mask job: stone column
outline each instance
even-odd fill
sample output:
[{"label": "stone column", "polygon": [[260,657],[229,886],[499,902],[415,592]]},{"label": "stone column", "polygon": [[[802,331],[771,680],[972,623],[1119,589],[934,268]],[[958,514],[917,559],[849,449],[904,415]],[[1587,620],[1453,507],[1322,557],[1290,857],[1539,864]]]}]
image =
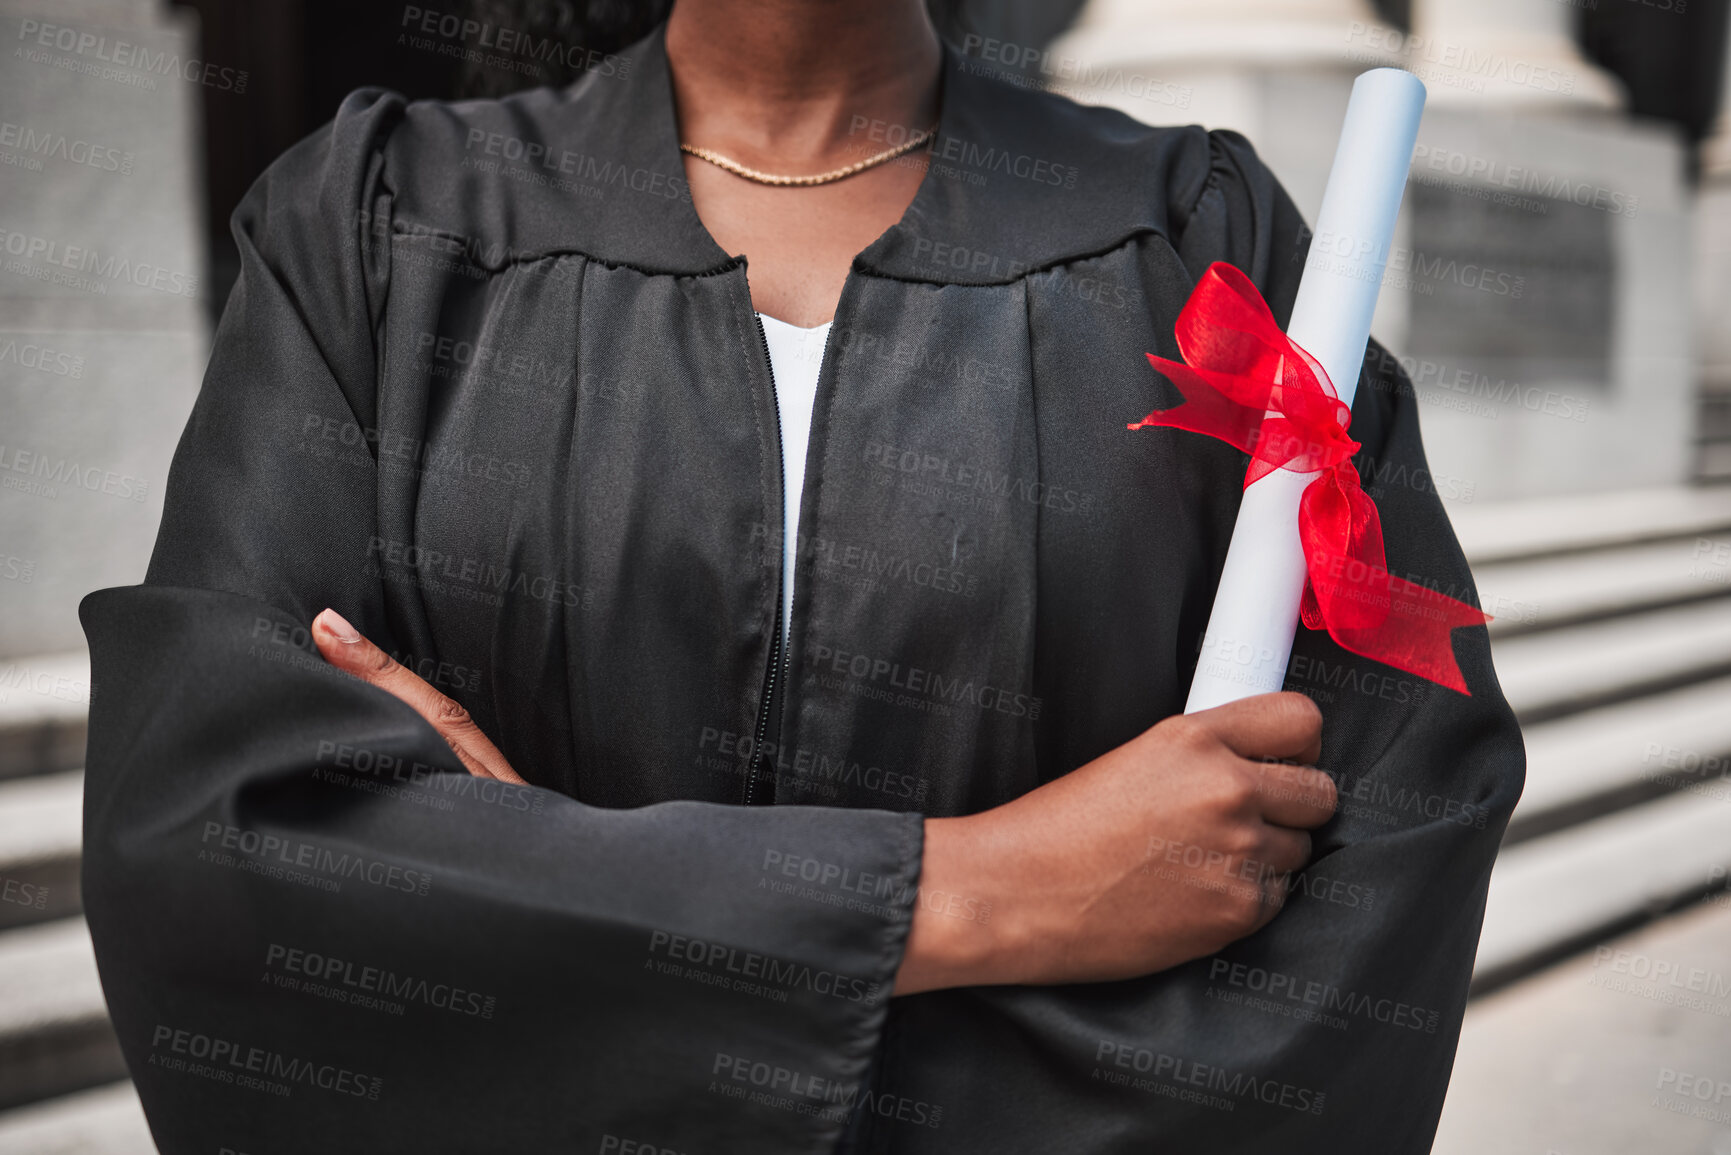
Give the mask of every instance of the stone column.
[{"label": "stone column", "polygon": [[[1625,102],[1619,82],[1583,58],[1572,37],[1570,4],[1559,0],[1413,0],[1413,30],[1404,64],[1427,84],[1429,97],[1412,176],[1413,263],[1412,326],[1396,351],[1414,360],[1428,453],[1435,469],[1472,481],[1479,501],[1675,484],[1688,480],[1696,416],[1690,192],[1675,134],[1618,115]],[[1480,271],[1478,280],[1455,275],[1463,268]]]},{"label": "stone column", "polygon": [[1731,180],[1731,19],[1728,19],[1725,52],[1721,75],[1719,109],[1712,133],[1702,146],[1701,159],[1704,177],[1715,180]]},{"label": "stone column", "polygon": [[1210,0],[1205,5],[1189,0],[1089,0],[1057,49],[1103,67],[1126,62],[1157,62],[1187,71],[1200,66],[1240,66],[1263,63],[1285,67],[1305,63],[1339,64],[1356,43],[1388,60],[1398,33],[1379,22],[1369,0]]},{"label": "stone column", "polygon": [[243,62],[205,60],[192,10],[155,0],[0,0],[0,31],[7,45],[0,69],[0,408],[0,702],[33,682],[19,674],[42,656],[82,652],[85,644],[75,609],[91,589],[141,581],[159,520],[169,460],[194,399],[208,352],[209,328],[202,302],[205,256],[198,143],[204,85],[226,86],[222,99],[246,100]]},{"label": "stone column", "polygon": [[[1235,130],[1248,137],[1308,220],[1316,219],[1353,78],[1367,69],[1400,64],[1403,34],[1380,21],[1368,0],[1088,0],[1072,29],[1054,43],[1041,64],[1049,87],[1084,103],[1108,105],[1150,124],[1193,124]],[[1406,302],[1398,293],[1383,295],[1375,327],[1380,335],[1404,330]]]},{"label": "stone column", "polygon": [[1249,137],[1308,217],[1317,213],[1352,77],[1367,68],[1398,63],[1401,34],[1378,20],[1368,0],[1088,0],[1072,29],[1054,43],[1042,63],[1048,86],[1085,103],[1109,105],[1151,124],[1196,124],[1237,130]]},{"label": "stone column", "polygon": [[1430,105],[1532,109],[1620,109],[1625,102],[1619,81],[1586,60],[1576,47],[1570,28],[1570,6],[1558,0],[1413,0],[1413,26],[1406,66],[1428,84]]},{"label": "stone column", "polygon": [[1718,116],[1711,136],[1700,146],[1701,181],[1696,208],[1696,269],[1695,292],[1700,370],[1700,472],[1714,479],[1731,478],[1731,21],[1728,21]]},{"label": "stone column", "polygon": [[1572,41],[1569,7],[1561,0],[1415,0],[1412,36],[1379,24],[1364,0],[1089,0],[1073,29],[1053,45],[1040,66],[1052,87],[1085,102],[1111,105],[1149,123],[1195,123],[1245,132],[1309,220],[1318,210],[1352,78],[1368,68],[1391,64],[1415,71],[1430,93],[1412,180],[1372,333],[1402,360],[1417,383],[1430,461],[1457,500],[1487,500],[1674,483],[1685,477],[1694,412],[1690,208],[1678,147],[1669,133],[1623,119],[1620,84],[1584,59]]}]

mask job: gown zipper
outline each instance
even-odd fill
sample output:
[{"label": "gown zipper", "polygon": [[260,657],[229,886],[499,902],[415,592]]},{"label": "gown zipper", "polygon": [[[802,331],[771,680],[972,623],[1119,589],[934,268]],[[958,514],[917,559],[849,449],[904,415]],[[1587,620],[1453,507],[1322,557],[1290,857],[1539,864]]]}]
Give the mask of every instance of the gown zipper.
[{"label": "gown zipper", "polygon": [[[785,535],[797,528],[786,525],[786,494],[777,515],[782,519],[783,539],[776,564],[778,578],[772,613],[772,643],[763,685],[751,759],[743,793],[743,804],[752,806],[764,758],[764,741],[772,714],[773,701],[784,662],[782,620],[783,583],[791,579],[785,571]],[[779,402],[766,332],[760,315],[753,307],[753,313],[771,386],[771,397],[776,416],[778,472],[786,486],[785,452]],[[820,374],[827,359],[830,340],[834,332],[834,319],[826,332],[819,362]]]},{"label": "gown zipper", "polygon": [[[778,548],[776,560],[777,579],[775,596],[772,606],[772,641],[761,694],[753,745],[743,793],[743,805],[752,805],[764,756],[764,741],[772,711],[774,693],[777,686],[782,644],[782,618],[783,582],[788,579],[784,572],[785,544],[784,539]],[[754,308],[753,312],[771,388],[771,400],[776,416],[778,472],[785,487],[785,450],[782,444],[781,416],[766,332],[760,316]],[[783,523],[784,538],[787,531],[785,524],[785,493],[775,514]]]}]

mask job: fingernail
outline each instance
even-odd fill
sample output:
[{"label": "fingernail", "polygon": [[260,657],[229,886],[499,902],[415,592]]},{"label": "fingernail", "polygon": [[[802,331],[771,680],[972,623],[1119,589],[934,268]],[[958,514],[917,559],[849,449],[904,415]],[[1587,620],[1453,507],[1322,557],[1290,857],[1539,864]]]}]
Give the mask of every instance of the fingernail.
[{"label": "fingernail", "polygon": [[319,616],[323,622],[325,629],[343,643],[351,644],[361,641],[361,636],[358,630],[343,617],[333,609],[327,608]]}]

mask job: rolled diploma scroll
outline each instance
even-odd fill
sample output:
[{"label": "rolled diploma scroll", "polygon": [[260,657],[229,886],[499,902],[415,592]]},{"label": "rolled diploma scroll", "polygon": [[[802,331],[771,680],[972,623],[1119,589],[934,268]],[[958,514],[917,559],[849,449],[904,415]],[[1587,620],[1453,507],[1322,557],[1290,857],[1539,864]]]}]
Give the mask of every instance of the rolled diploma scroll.
[{"label": "rolled diploma scroll", "polygon": [[[1425,99],[1424,84],[1405,70],[1382,68],[1363,73],[1355,82],[1287,333],[1322,364],[1344,404],[1352,405]],[[1186,707],[1187,713],[1282,688],[1298,621],[1307,568],[1298,533],[1299,497],[1316,475],[1277,468],[1245,489]]]}]

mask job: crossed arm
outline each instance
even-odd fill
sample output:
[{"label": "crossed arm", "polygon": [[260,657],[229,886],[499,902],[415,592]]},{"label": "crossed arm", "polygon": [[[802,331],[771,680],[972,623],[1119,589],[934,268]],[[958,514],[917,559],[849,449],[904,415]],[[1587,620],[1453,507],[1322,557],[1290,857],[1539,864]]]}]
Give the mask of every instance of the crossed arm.
[{"label": "crossed arm", "polygon": [[[1262,928],[1282,909],[1289,876],[1305,866],[1312,850],[1308,830],[1327,821],[1337,804],[1334,782],[1312,765],[1320,755],[1321,712],[1303,694],[1261,695],[1193,715],[1169,717],[1117,749],[1007,804],[968,817],[927,819],[920,886],[990,902],[995,917],[985,924],[950,919],[919,903],[894,989],[897,996],[950,987],[1007,984],[1038,985],[1119,979],[1152,973],[1207,955]],[[526,782],[463,708],[376,647],[333,610],[326,609],[314,621],[313,637],[322,655],[335,666],[405,701],[438,731],[471,774],[517,784]],[[1173,844],[1196,850],[1174,858],[1153,851]]]}]

